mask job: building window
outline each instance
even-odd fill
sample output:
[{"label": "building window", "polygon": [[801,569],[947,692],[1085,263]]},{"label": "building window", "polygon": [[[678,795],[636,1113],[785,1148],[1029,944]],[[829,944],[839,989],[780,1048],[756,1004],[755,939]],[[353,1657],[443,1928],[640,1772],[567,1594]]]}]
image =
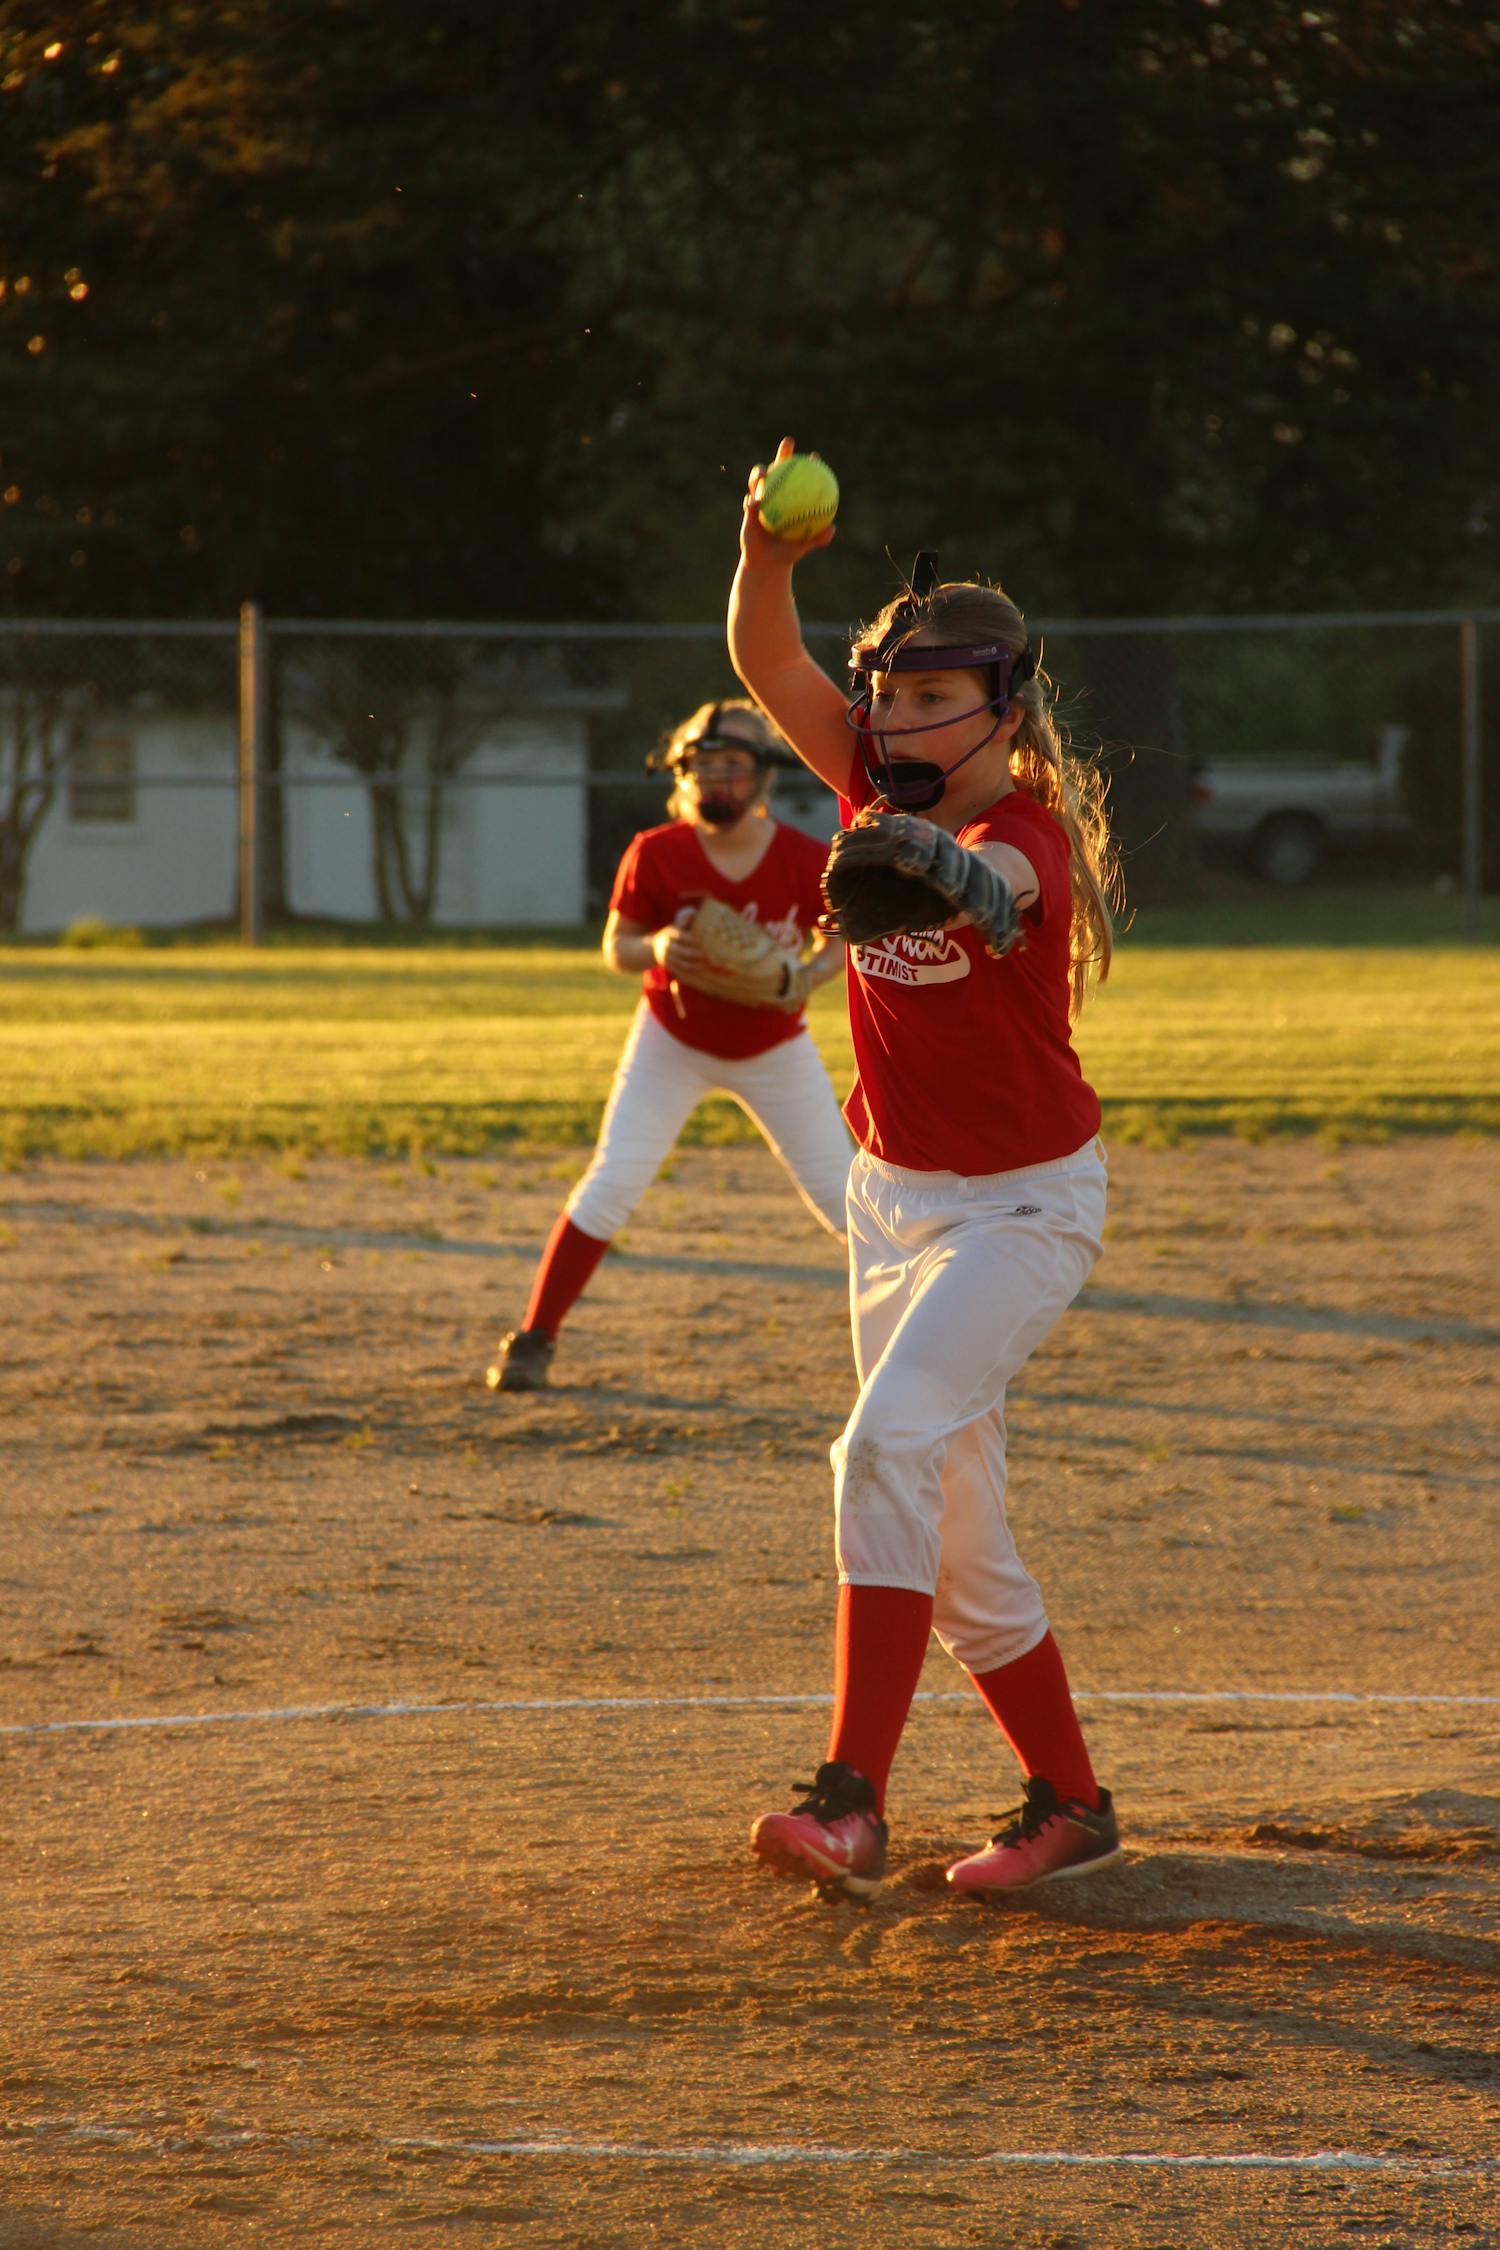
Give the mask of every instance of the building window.
[{"label": "building window", "polygon": [[136,818],[135,744],[131,738],[123,733],[93,734],[75,747],[69,765],[68,790],[68,819],[73,824],[133,823]]}]

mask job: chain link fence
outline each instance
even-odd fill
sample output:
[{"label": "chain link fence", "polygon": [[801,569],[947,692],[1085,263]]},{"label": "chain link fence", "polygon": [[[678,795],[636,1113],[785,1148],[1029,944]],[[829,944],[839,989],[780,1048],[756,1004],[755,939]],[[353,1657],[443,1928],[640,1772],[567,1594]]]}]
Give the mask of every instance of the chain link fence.
[{"label": "chain link fence", "polygon": [[[317,624],[246,615],[238,623],[0,623],[0,932],[47,934],[86,923],[149,928],[322,924],[356,933],[560,928],[598,922],[625,842],[664,815],[664,781],[644,773],[644,757],[697,704],[734,693],[721,627]],[[1232,619],[1129,619],[1033,625],[1071,737],[1106,764],[1131,902],[1189,901],[1229,878],[1272,903],[1285,885],[1384,870],[1463,892],[1477,922],[1479,891],[1500,887],[1500,805],[1500,612]],[[836,820],[830,795],[789,774],[776,783],[781,815],[824,834]],[[813,625],[808,645],[840,677],[847,631]]]}]

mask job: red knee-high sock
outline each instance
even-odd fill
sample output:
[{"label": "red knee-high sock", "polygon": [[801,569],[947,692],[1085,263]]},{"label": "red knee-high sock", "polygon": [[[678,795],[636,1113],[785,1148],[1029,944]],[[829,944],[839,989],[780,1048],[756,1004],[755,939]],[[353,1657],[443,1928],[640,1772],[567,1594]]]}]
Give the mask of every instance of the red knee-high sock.
[{"label": "red knee-high sock", "polygon": [[1010,1743],[1026,1776],[1040,1774],[1052,1783],[1062,1801],[1080,1800],[1096,1808],[1101,1797],[1073,1703],[1062,1657],[1050,1631],[1023,1657],[986,1673],[973,1675],[974,1683]]},{"label": "red knee-high sock", "polygon": [[933,1596],[897,1586],[840,1586],[836,1628],[834,1711],[827,1758],[853,1767],[870,1781],[876,1793],[878,1811],[883,1812],[887,1779],[925,1659],[933,1615]]},{"label": "red knee-high sock", "polygon": [[527,1330],[539,1329],[552,1338],[593,1275],[609,1244],[579,1231],[565,1213],[559,1217],[548,1240],[534,1280],[523,1324]]}]

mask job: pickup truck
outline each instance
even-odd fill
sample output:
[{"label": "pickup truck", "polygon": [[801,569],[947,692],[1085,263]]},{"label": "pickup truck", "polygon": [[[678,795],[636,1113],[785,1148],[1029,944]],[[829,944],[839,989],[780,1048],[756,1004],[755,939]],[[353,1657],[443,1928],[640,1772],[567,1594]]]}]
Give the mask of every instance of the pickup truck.
[{"label": "pickup truck", "polygon": [[1374,760],[1336,762],[1229,760],[1199,766],[1193,780],[1194,829],[1202,845],[1234,851],[1260,879],[1280,886],[1310,882],[1332,853],[1386,846],[1410,830],[1410,819],[1400,803],[1400,765],[1410,729],[1396,724],[1380,728]]}]

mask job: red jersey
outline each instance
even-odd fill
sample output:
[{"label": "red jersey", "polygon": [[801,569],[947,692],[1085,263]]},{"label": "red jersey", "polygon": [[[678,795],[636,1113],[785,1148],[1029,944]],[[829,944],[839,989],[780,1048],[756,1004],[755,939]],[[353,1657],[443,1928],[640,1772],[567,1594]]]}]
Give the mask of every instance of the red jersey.
[{"label": "red jersey", "polygon": [[[711,863],[692,824],[673,821],[637,834],[621,859],[610,901],[610,908],[650,931],[686,918],[705,896],[714,896],[766,930],[778,944],[798,951],[824,909],[820,881],[828,847],[799,829],[776,823],[763,859],[743,881],[733,881]],[[739,1005],[679,984],[675,988],[661,964],[653,963],[643,977],[643,992],[654,1016],[673,1036],[687,1045],[727,1060],[752,1057],[800,1034],[805,1027],[805,1013]]]},{"label": "red jersey", "polygon": [[[1039,898],[1022,914],[1023,940],[1001,960],[988,955],[977,932],[967,926],[890,937],[850,950],[849,1000],[857,1079],[844,1111],[858,1142],[873,1155],[899,1168],[974,1176],[1023,1168],[1071,1154],[1099,1130],[1100,1106],[1071,1046],[1069,1017],[1071,900],[1069,837],[1059,821],[1019,785],[957,831],[957,841],[968,847],[1000,840],[1023,852],[1039,878]],[[858,761],[839,813],[844,824],[875,795]]]}]

